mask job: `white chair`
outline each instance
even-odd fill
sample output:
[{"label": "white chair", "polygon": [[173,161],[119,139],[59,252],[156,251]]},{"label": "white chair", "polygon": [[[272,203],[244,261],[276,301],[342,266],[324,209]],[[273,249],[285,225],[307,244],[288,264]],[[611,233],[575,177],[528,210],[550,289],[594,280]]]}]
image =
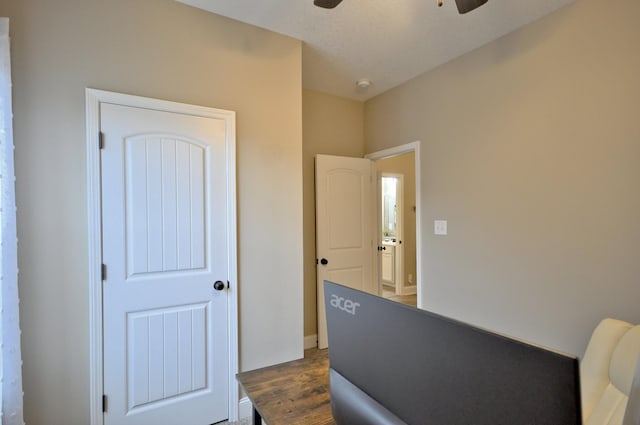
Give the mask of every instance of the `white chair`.
[{"label": "white chair", "polygon": [[640,354],[640,325],[633,325],[623,321],[612,319],[604,319],[596,328],[591,337],[580,366],[581,378],[583,421],[583,425],[622,425],[628,400],[632,385],[636,363]]}]

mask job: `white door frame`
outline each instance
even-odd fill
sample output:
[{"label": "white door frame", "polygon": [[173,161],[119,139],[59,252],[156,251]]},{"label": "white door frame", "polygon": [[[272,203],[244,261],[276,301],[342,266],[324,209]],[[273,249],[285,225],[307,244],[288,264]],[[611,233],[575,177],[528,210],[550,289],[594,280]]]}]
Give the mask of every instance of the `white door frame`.
[{"label": "white door frame", "polygon": [[417,301],[417,307],[422,309],[422,296],[424,288],[424,282],[422,270],[422,236],[421,225],[422,221],[421,212],[421,207],[422,203],[421,198],[421,167],[420,140],[386,149],[365,155],[365,157],[374,161],[413,152],[415,159],[415,176],[416,206],[416,279]]},{"label": "white door frame", "polygon": [[90,425],[104,425],[102,404],[103,392],[103,353],[102,260],[101,207],[101,179],[99,138],[100,124],[100,103],[108,103],[199,116],[216,118],[225,120],[227,155],[226,162],[229,172],[227,177],[228,205],[227,219],[229,224],[228,228],[227,247],[229,254],[228,324],[229,346],[229,421],[238,421],[239,391],[235,376],[238,371],[238,286],[237,271],[236,188],[235,112],[230,111],[122,94],[87,88],[86,93],[87,188],[88,234],[89,329]]}]

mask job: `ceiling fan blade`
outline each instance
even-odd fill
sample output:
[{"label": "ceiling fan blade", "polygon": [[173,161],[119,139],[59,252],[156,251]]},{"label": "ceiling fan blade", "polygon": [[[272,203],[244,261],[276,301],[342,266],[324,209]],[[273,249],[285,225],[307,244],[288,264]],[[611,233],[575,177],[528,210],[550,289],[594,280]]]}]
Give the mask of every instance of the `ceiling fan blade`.
[{"label": "ceiling fan blade", "polygon": [[487,3],[488,0],[455,0],[456,2],[457,7],[460,14],[464,14],[477,8],[486,3]]},{"label": "ceiling fan blade", "polygon": [[314,5],[320,7],[330,9],[334,8],[341,3],[342,0],[314,0]]}]

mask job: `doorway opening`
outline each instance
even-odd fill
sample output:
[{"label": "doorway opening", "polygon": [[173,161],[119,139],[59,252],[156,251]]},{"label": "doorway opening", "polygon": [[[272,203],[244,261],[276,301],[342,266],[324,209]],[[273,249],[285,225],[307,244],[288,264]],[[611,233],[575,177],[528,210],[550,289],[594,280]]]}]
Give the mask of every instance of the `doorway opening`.
[{"label": "doorway opening", "polygon": [[[323,281],[327,280],[376,295],[382,295],[381,272],[381,252],[386,252],[385,245],[393,245],[395,249],[409,251],[408,234],[412,236],[412,255],[393,256],[395,279],[400,285],[393,284],[393,297],[412,296],[412,305],[422,307],[421,296],[422,275],[421,271],[420,194],[420,142],[412,143],[370,154],[363,158],[316,154],[316,257],[318,340],[318,348],[328,347]],[[387,241],[383,241],[382,218],[382,201],[376,202],[378,190],[376,167],[386,165],[384,160],[393,162],[393,158],[407,160],[414,166],[401,169],[395,174],[403,174],[403,198],[410,201],[410,206],[402,208],[411,214],[411,220],[403,219],[403,237],[389,237]],[[408,258],[414,260],[410,266],[405,265]],[[413,230],[407,228],[408,223],[415,223]],[[398,264],[397,258],[402,258],[402,264]],[[394,231],[398,228],[397,220],[394,225]],[[412,285],[406,285],[410,280]]]},{"label": "doorway opening", "polygon": [[376,270],[378,286],[378,295],[399,302],[421,308],[422,283],[421,260],[420,207],[420,163],[419,142],[414,142],[367,155],[366,158],[374,161],[378,184],[377,219],[378,266]]},{"label": "doorway opening", "polygon": [[[416,307],[417,301],[415,278],[416,253],[415,234],[415,196],[410,192],[405,200],[404,187],[405,173],[391,173],[384,171],[378,171],[378,203],[379,207],[377,235],[378,239],[378,294],[385,298]],[[389,159],[376,162],[376,168],[379,170],[396,165],[395,170],[401,170],[414,179],[414,163],[413,152]],[[405,226],[408,230],[405,234]]]}]

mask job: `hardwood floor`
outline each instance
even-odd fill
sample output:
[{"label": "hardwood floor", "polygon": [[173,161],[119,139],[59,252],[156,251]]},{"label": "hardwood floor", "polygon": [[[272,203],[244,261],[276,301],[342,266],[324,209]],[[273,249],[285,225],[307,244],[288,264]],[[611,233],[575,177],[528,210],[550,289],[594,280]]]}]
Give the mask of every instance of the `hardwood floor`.
[{"label": "hardwood floor", "polygon": [[304,358],[252,371],[244,372],[237,375],[238,382],[254,406],[260,413],[264,422],[273,425],[292,425],[296,424],[305,425],[334,425],[329,396],[329,367],[328,351],[324,349],[309,349],[304,351]]}]

